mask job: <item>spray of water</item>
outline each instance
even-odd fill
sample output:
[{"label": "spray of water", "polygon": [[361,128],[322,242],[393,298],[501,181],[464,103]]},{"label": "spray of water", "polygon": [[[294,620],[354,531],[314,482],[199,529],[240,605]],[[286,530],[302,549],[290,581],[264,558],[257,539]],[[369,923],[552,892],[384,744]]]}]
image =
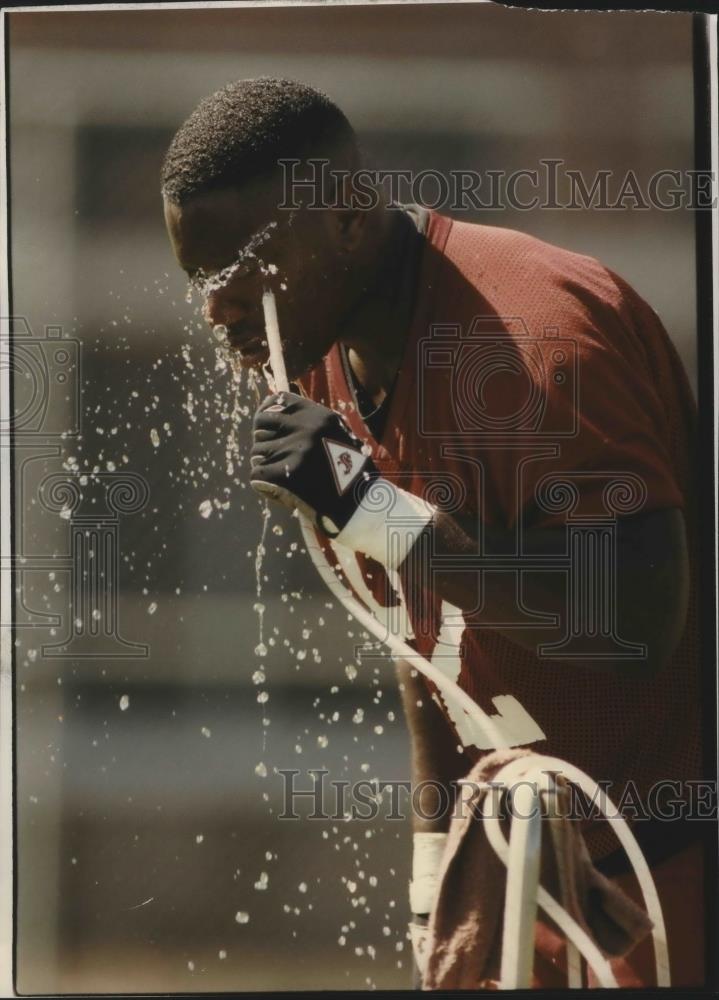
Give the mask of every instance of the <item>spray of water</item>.
[{"label": "spray of water", "polygon": [[[180,320],[183,335],[179,349],[170,343],[148,366],[146,362],[124,389],[86,414],[86,435],[75,442],[65,467],[87,486],[103,472],[136,465],[145,451],[131,438],[140,427],[145,437],[152,497],[158,497],[168,486],[152,477],[169,477],[174,503],[154,505],[140,516],[144,519],[143,541],[122,555],[147,599],[147,613],[155,622],[167,613],[172,594],[157,592],[161,563],[177,546],[177,526],[195,517],[213,521],[231,516],[254,516],[259,500],[249,490],[246,468],[251,415],[266,387],[260,373],[245,369],[229,345],[226,327],[215,326],[209,339],[202,313],[203,297],[242,274],[241,266],[257,268],[283,292],[277,267],[259,256],[272,227],[267,227],[231,268],[189,286],[185,303],[173,303],[161,278],[144,290],[151,295],[163,295],[185,315]],[[258,659],[251,675],[261,716],[262,756],[253,769],[259,779],[267,779],[273,768],[267,757],[268,701],[267,668],[274,647],[297,671],[328,658],[321,637],[327,619],[337,618],[336,604],[327,598],[320,603],[321,613],[311,616],[303,609],[304,593],[285,585],[279,594],[282,620],[268,623],[264,591],[267,585],[265,566],[268,554],[288,560],[305,555],[303,545],[270,517],[271,507],[262,501],[260,538],[247,556],[254,568],[254,611],[257,623],[257,642],[249,644]],[[344,772],[350,776],[358,765],[363,775],[371,776],[371,756],[382,749],[375,743],[393,713],[383,712],[379,667],[368,669],[370,687],[357,692],[349,710],[339,703],[340,687],[329,680],[326,691],[313,697],[312,704],[319,728],[302,728],[294,737],[295,752],[323,766],[323,753],[340,737],[333,735],[350,724],[351,738],[361,756],[344,754]],[[341,879],[350,913],[335,945],[373,959],[374,947],[359,917],[372,909],[370,876],[366,875],[369,856],[357,834],[349,837],[346,826],[317,829],[323,840],[331,840],[349,874]],[[131,346],[112,320],[113,331],[100,330],[95,349],[104,363],[116,363]],[[303,871],[304,880],[296,886],[296,898],[282,908],[291,921],[311,910],[313,880]],[[346,671],[346,685],[358,677],[355,665],[346,663],[346,653],[338,649],[335,674]],[[133,712],[130,697],[118,692],[118,712]],[[255,891],[268,889],[268,873],[255,872]],[[124,308],[122,323],[134,323],[129,308]],[[362,633],[350,625],[347,636],[355,641]],[[272,813],[270,794],[263,790],[262,799]],[[27,653],[25,666],[30,669],[36,650]],[[202,737],[210,739],[211,727],[202,725]],[[273,562],[274,571],[283,574],[280,561]],[[194,305],[194,316],[187,318],[187,305]],[[60,586],[55,579],[47,590]]]}]

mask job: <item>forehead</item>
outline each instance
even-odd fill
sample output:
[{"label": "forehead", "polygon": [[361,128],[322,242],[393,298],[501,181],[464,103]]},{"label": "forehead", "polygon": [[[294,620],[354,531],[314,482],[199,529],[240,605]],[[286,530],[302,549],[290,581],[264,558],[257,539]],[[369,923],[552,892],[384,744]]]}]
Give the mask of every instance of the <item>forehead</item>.
[{"label": "forehead", "polygon": [[279,210],[277,197],[268,183],[259,182],[239,189],[224,189],[200,194],[179,205],[165,200],[165,219],[180,264],[187,270],[217,268],[232,264],[258,233],[275,222],[268,230],[269,239],[260,244],[259,254],[262,246],[277,245],[287,222],[289,213]]}]

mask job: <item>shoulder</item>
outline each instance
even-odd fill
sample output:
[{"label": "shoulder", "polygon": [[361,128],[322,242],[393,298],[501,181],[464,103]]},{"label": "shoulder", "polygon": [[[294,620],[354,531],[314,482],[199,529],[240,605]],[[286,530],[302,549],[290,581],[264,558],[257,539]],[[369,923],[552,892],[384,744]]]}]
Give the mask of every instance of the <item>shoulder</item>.
[{"label": "shoulder", "polygon": [[652,335],[660,324],[654,312],[627,283],[596,258],[557,246],[518,230],[443,219],[446,224],[441,250],[444,276],[439,285],[443,309],[452,301],[467,319],[473,313],[502,318],[521,318],[521,326],[531,337],[543,337],[550,328],[577,339],[588,349],[594,346],[630,354],[634,360],[641,360],[643,349],[638,329],[644,326]]},{"label": "shoulder", "polygon": [[523,232],[503,227],[484,225],[451,220],[444,248],[444,256],[467,276],[509,282],[517,291],[524,287],[529,292],[538,290],[542,284],[570,295],[585,290],[612,304],[620,304],[622,292],[614,274],[596,258],[561,247]]}]

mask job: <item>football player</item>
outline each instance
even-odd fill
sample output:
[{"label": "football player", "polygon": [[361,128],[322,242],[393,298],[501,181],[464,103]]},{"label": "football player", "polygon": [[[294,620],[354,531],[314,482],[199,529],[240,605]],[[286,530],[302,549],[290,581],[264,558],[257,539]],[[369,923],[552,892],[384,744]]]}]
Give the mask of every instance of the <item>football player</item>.
[{"label": "football player", "polygon": [[[397,668],[411,737],[414,781],[436,780],[451,790],[479,756],[497,746],[527,746],[577,764],[644,819],[634,825],[658,888],[666,919],[673,986],[704,984],[701,823],[663,821],[656,788],[671,781],[672,799],[685,804],[690,781],[702,778],[693,494],[694,403],[680,360],[657,315],[621,278],[596,261],[509,229],[469,224],[417,206],[390,205],[377,189],[369,199],[353,183],[363,159],[347,117],[325,96],[298,82],[266,78],[238,81],[204,100],[176,133],[164,161],[162,187],[167,228],[179,264],[204,293],[206,320],[223,332],[242,365],[256,369],[268,360],[261,301],[265,288],[275,293],[287,372],[296,391],[269,394],[255,414],[250,479],[257,490],[309,516],[324,544],[355,553],[356,590],[368,604],[405,608],[414,645],[464,688],[493,719],[491,734],[404,663]],[[420,921],[431,911],[449,815],[436,816],[430,784],[416,816],[411,908]],[[608,823],[586,822],[584,834],[595,864],[633,893],[622,853]],[[536,986],[564,985],[561,942],[549,933],[535,964]],[[616,966],[621,985],[652,985],[652,951],[646,942]],[[317,160],[328,165],[317,191]],[[296,183],[312,176],[315,190]]]}]

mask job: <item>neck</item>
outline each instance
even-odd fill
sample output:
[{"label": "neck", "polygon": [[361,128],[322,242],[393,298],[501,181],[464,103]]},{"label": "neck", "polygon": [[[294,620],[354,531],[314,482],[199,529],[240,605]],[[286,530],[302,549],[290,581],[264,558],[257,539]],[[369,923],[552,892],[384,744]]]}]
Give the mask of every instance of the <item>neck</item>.
[{"label": "neck", "polygon": [[406,272],[408,242],[414,234],[414,225],[402,211],[383,209],[372,224],[364,258],[366,267],[360,270],[358,295],[350,316],[343,325],[339,342],[345,346],[354,374],[375,403],[379,404],[392,387],[402,359],[413,305],[413,289]]}]

